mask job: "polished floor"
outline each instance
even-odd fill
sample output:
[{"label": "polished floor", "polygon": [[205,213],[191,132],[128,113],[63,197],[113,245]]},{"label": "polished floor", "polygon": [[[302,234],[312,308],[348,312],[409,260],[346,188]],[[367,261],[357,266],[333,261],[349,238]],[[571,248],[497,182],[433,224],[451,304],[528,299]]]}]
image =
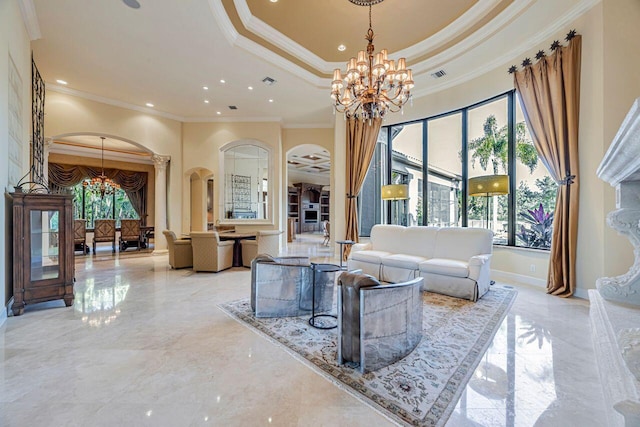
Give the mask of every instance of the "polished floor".
[{"label": "polished floor", "polygon": [[[250,271],[239,267],[217,274],[168,269],[166,256],[101,254],[76,259],[75,305],[67,309],[61,301],[29,306],[22,317],[9,317],[0,330],[0,426],[368,426],[393,425],[386,418],[291,357],[288,353],[225,315],[216,304],[249,296]],[[465,390],[447,426],[605,426],[606,422],[589,329],[588,302],[577,299],[566,300],[549,296],[539,289],[518,286],[519,296]],[[317,261],[338,261],[332,258],[332,249],[319,244],[321,236],[301,235],[287,252],[308,255]]]}]

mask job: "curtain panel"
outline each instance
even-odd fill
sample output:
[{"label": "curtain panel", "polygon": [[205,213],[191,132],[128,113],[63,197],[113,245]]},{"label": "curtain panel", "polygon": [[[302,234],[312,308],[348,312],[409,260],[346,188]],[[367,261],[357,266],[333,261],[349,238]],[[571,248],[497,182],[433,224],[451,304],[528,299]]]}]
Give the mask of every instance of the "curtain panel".
[{"label": "curtain panel", "polygon": [[[354,118],[347,119],[347,141],[346,164],[347,168],[346,175],[347,182],[346,219],[346,239],[358,242],[359,240],[358,220],[356,198],[362,187],[374,153],[382,121],[380,118],[364,121]],[[351,247],[347,245],[344,251],[343,257],[345,261],[350,253]]]},{"label": "curtain panel", "polygon": [[552,47],[554,53],[542,57],[533,65],[526,64],[524,69],[514,73],[514,84],[520,97],[522,109],[535,146],[541,159],[554,179],[559,185],[553,223],[553,229],[547,285],[547,293],[563,297],[570,297],[576,290],[576,267],[579,196],[578,129],[579,121],[581,46],[581,37],[572,31],[568,37],[570,43],[565,47],[560,47],[556,41]]},{"label": "curtain panel", "polygon": [[[147,209],[147,191],[148,173],[115,169],[104,169],[104,174],[115,182],[120,185],[127,195],[134,209],[141,219],[143,224],[146,223]],[[85,179],[98,177],[102,174],[102,169],[86,166],[49,163],[49,188],[54,193],[60,193],[65,189],[77,185]]]}]

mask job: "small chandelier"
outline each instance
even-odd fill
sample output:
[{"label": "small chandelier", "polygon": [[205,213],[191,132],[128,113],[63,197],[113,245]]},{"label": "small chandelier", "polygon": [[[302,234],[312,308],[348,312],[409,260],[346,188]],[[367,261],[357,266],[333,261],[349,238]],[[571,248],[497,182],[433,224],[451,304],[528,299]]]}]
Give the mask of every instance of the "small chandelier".
[{"label": "small chandelier", "polygon": [[116,183],[105,175],[104,170],[104,143],[105,137],[100,137],[102,141],[101,142],[101,173],[99,176],[89,179],[83,180],[83,186],[89,191],[96,195],[99,194],[102,199],[105,195],[113,195],[120,186],[120,185]]},{"label": "small chandelier", "polygon": [[387,112],[398,112],[411,97],[410,91],[414,86],[411,69],[406,69],[406,58],[399,58],[397,65],[394,60],[388,60],[386,48],[374,55],[374,34],[371,21],[371,6],[384,0],[348,0],[356,5],[369,6],[369,28],[365,37],[368,42],[366,51],[359,51],[357,57],[352,57],[347,64],[347,70],[343,79],[340,69],[334,69],[331,96],[334,101],[335,110],[345,114],[346,118],[355,117],[364,120],[378,117],[383,118]]}]

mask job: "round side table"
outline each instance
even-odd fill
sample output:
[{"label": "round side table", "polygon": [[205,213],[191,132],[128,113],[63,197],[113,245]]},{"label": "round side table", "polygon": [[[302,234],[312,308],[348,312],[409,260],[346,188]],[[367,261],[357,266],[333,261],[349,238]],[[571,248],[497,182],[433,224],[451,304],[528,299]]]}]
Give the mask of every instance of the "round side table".
[{"label": "round side table", "polygon": [[[312,309],[312,313],[308,323],[314,328],[327,330],[337,328],[337,316],[330,314],[315,314],[316,302],[316,294],[317,278],[316,273],[327,273],[341,271],[341,267],[333,264],[321,264],[311,263],[312,272],[312,297],[311,301]],[[325,326],[316,324],[316,318],[331,318],[336,319],[336,323],[333,325]]]},{"label": "round side table", "polygon": [[343,253],[344,247],[345,245],[350,246],[356,243],[355,241],[351,240],[341,240],[335,242],[340,245],[340,261],[339,265],[341,270],[343,270],[347,268],[346,266],[343,266]]}]

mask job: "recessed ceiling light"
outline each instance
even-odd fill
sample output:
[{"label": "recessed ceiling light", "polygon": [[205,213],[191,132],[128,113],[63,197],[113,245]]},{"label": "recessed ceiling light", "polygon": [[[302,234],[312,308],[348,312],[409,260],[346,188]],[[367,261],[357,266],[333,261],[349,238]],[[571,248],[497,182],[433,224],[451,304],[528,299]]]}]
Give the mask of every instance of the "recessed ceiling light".
[{"label": "recessed ceiling light", "polygon": [[347,50],[346,49],[346,46],[344,44],[340,44],[337,49],[342,52],[343,51]]},{"label": "recessed ceiling light", "polygon": [[56,80],[57,83],[63,85],[67,85],[68,83],[66,81],[58,79],[59,80]]},{"label": "recessed ceiling light", "polygon": [[217,115],[221,115],[221,112],[219,111],[216,112]]},{"label": "recessed ceiling light", "polygon": [[135,9],[139,9],[140,7],[140,3],[136,0],[123,0],[124,3],[129,7]]},{"label": "recessed ceiling light", "polygon": [[209,104],[209,100],[204,100],[205,105],[206,104]]},{"label": "recessed ceiling light", "polygon": [[275,101],[273,99],[269,99],[268,101],[269,103],[273,103]]},{"label": "recessed ceiling light", "polygon": [[203,90],[208,90],[209,88],[207,86],[203,86]]},{"label": "recessed ceiling light", "polygon": [[154,107],[154,104],[152,103],[146,103],[145,105],[148,107]]},{"label": "recessed ceiling light", "polygon": [[221,79],[220,82],[222,84],[226,83],[227,82],[223,79]]},{"label": "recessed ceiling light", "polygon": [[278,2],[278,0],[270,0],[270,2],[274,3]]},{"label": "recessed ceiling light", "polygon": [[248,90],[253,90],[253,87],[252,86],[248,86]]}]

